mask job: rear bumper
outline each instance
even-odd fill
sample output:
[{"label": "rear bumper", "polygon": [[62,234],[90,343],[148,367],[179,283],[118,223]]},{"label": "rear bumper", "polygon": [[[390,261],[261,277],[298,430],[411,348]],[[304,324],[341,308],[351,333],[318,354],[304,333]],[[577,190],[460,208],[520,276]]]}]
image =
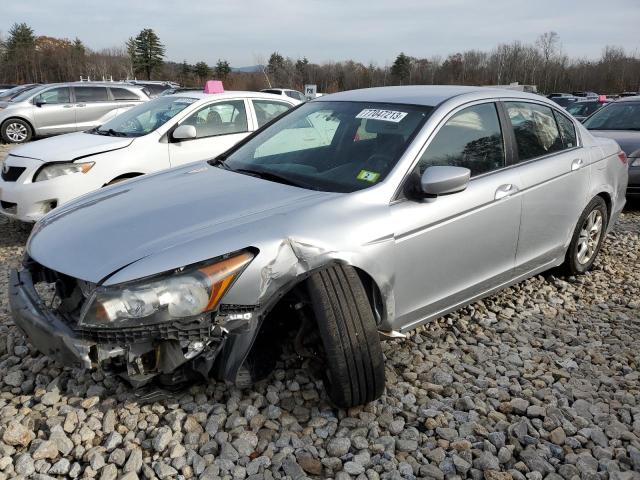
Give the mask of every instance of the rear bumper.
[{"label": "rear bumper", "polygon": [[20,271],[12,270],[10,274],[9,289],[9,302],[14,322],[24,333],[37,350],[67,366],[74,366],[82,368],[91,368],[92,364],[89,357],[91,343],[77,338],[67,325],[63,322],[46,307],[35,290],[30,273],[26,270]]}]

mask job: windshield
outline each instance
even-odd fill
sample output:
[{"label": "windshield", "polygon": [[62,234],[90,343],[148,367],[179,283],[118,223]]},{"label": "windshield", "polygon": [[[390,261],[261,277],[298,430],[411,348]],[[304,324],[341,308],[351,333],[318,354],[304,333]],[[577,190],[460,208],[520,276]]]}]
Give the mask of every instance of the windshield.
[{"label": "windshield", "polygon": [[11,99],[11,102],[20,102],[28,99],[47,87],[47,85],[41,85],[39,86],[34,87],[36,88],[31,88],[23,92]]},{"label": "windshield", "polygon": [[618,103],[612,103],[596,112],[584,122],[585,127],[591,130],[640,130],[640,102],[620,102]]},{"label": "windshield", "polygon": [[576,102],[565,108],[568,112],[575,116],[588,116],[592,113],[599,109],[603,104],[599,102]]},{"label": "windshield", "polygon": [[276,181],[316,190],[347,193],[366,188],[381,182],[393,168],[398,160],[433,109],[429,107],[397,104],[350,102],[310,102],[286,115],[262,131],[223,160],[226,168]]},{"label": "windshield", "polygon": [[131,137],[137,137],[146,135],[154,131],[163,125],[177,114],[199,99],[177,96],[166,96],[154,99],[130,109],[99,127],[89,132],[104,135]]}]

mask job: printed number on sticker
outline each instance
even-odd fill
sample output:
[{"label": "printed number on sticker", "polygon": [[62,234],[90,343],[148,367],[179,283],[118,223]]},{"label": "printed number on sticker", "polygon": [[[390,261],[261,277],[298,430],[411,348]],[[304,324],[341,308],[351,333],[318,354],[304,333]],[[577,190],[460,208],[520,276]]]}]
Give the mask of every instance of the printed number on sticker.
[{"label": "printed number on sticker", "polygon": [[407,114],[407,112],[394,111],[390,110],[376,109],[365,109],[356,115],[356,118],[361,119],[366,119],[386,121],[395,123],[399,123]]}]

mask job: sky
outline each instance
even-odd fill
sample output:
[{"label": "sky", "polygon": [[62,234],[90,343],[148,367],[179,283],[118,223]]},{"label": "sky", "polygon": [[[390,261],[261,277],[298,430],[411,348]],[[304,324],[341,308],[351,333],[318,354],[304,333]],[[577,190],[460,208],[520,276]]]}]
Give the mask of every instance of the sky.
[{"label": "sky", "polygon": [[110,0],[106,2],[79,0],[22,0],[14,2],[4,1],[0,18],[0,32],[4,37],[14,22],[26,22],[40,35],[81,39],[87,46],[95,50],[120,46],[143,28],[153,28],[166,46],[166,60],[215,63],[218,59],[226,59],[236,68],[265,62],[273,50],[294,59],[306,56],[311,62],[320,63],[352,59],[364,63],[391,64],[400,51],[412,56],[424,58],[472,49],[490,50],[498,44],[517,40],[532,44],[541,33],[557,31],[564,52],[573,57],[599,58],[605,44],[621,46],[629,53],[640,54],[640,36],[637,27],[640,16],[640,0],[466,0],[207,0],[154,0]]}]

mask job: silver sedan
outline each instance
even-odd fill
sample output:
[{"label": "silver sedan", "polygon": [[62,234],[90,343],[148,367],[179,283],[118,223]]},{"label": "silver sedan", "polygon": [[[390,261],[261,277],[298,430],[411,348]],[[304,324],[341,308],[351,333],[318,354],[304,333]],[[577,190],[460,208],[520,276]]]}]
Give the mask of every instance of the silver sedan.
[{"label": "silver sedan", "polygon": [[[482,88],[417,86],[367,89],[324,96],[290,111],[217,158],[115,185],[58,208],[37,224],[29,240],[23,269],[11,273],[10,301],[14,319],[39,350],[69,365],[97,368],[126,377],[132,384],[189,382],[197,377],[214,378],[245,386],[269,373],[285,343],[318,368],[332,402],[341,406],[361,405],[382,395],[385,379],[380,337],[399,337],[428,321],[549,268],[560,266],[570,275],[582,274],[592,266],[605,236],[623,208],[627,183],[627,159],[613,140],[596,138],[554,103],[536,95]],[[43,300],[34,289],[35,282],[55,285],[54,299]]]}]

